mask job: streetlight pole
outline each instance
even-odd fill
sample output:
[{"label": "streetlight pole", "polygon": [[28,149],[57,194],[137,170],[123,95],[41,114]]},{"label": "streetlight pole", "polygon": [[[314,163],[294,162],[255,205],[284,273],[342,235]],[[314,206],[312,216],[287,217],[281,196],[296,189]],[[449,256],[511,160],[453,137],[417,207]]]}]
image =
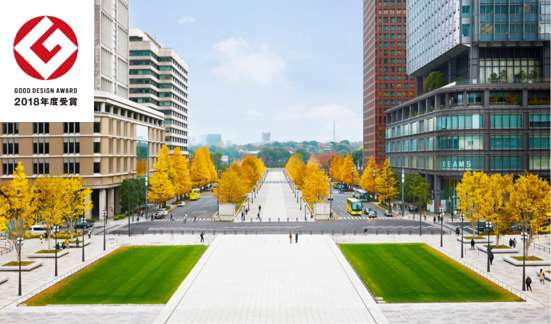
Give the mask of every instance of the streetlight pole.
[{"label": "streetlight pole", "polygon": [[[463,235],[464,227],[463,223],[464,219],[464,214],[462,213],[460,217],[461,217],[461,258],[465,257],[464,256],[464,248],[463,243],[464,245],[463,239],[464,241]],[[474,237],[474,234],[473,235]]]},{"label": "streetlight pole", "polygon": [[128,235],[130,238],[130,229],[131,231],[130,225],[131,227],[130,222],[131,210],[130,197],[131,193],[130,189],[131,181],[129,177],[128,190],[128,208],[127,212],[128,216]]},{"label": "streetlight pole", "polygon": [[[84,249],[85,243],[85,232],[84,232],[86,228],[83,228],[82,235],[82,262],[86,261],[85,260],[85,247]],[[85,219],[85,215],[83,210],[83,214],[82,219],[86,220]]]},{"label": "streetlight pole", "polygon": [[104,220],[104,231],[103,249],[105,252],[106,248],[106,233],[107,217],[107,212],[106,208],[103,212]]},{"label": "streetlight pole", "polygon": [[405,210],[404,201],[404,189],[405,179],[404,168],[402,168],[402,203],[401,207],[402,211],[402,217],[404,217]]},{"label": "streetlight pole", "polygon": [[54,234],[56,234],[55,239],[54,247],[55,251],[55,275],[57,278],[58,274],[58,270],[57,255],[57,234],[59,233],[59,229],[57,225],[54,225]]},{"label": "streetlight pole", "polygon": [[415,196],[415,179],[416,177],[414,173],[413,184],[413,202],[414,202],[412,210],[413,210],[413,221],[415,218],[415,201],[416,203]]},{"label": "streetlight pole", "polygon": [[[18,237],[17,240],[17,242],[19,246],[19,288],[18,295],[21,296],[22,294],[22,288],[21,263],[21,252],[24,238],[22,237]],[[56,268],[56,277],[57,275],[57,267]],[[57,263],[55,264],[57,265]]]},{"label": "streetlight pole", "polygon": [[145,175],[145,212],[146,218],[147,220],[148,206],[148,199],[147,195],[148,191],[148,181],[147,172]]},{"label": "streetlight pole", "polygon": [[525,283],[526,274],[525,273],[525,246],[526,232],[524,218],[524,214],[523,216],[523,229],[522,233],[521,238],[523,242],[523,268],[522,291],[524,291],[526,290]]},{"label": "streetlight pole", "polygon": [[440,214],[439,218],[440,216],[441,228],[441,239],[440,246],[443,247],[443,218],[442,216],[443,210],[442,206],[440,209]]},{"label": "streetlight pole", "polygon": [[487,229],[488,233],[488,238],[487,255],[487,272],[490,272],[490,255],[491,251],[490,238],[490,234],[491,222],[487,221],[486,224]]}]

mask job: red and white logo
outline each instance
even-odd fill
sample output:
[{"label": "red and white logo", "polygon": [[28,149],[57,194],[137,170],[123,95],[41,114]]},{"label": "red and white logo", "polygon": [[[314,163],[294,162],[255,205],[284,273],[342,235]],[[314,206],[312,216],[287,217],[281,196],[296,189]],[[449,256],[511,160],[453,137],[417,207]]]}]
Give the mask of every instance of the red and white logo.
[{"label": "red and white logo", "polygon": [[40,16],[27,21],[19,30],[16,35],[14,42],[14,56],[19,66],[27,75],[40,80],[52,80],[60,77],[67,73],[72,67],[76,60],[78,52],[78,42],[75,34],[71,27],[61,19],[50,16]]}]

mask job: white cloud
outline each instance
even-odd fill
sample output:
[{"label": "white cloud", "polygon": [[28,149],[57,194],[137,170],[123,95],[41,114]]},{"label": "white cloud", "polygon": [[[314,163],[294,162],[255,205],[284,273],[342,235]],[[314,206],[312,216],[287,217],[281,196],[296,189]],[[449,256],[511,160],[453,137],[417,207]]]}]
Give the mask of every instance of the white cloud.
[{"label": "white cloud", "polygon": [[248,110],[247,110],[246,114],[250,116],[255,117],[260,116],[261,114],[260,112],[254,109],[250,109]]},{"label": "white cloud", "polygon": [[192,22],[196,21],[195,19],[188,15],[189,16],[182,17],[179,21],[178,19],[178,24],[194,23]]},{"label": "white cloud", "polygon": [[230,38],[213,45],[213,49],[219,61],[219,65],[210,71],[221,79],[229,82],[234,85],[241,86],[248,84],[254,84],[267,85],[275,81],[282,80],[286,67],[286,63],[280,54],[269,50],[267,44],[259,44],[251,45],[245,40],[241,38],[238,39]]},{"label": "white cloud", "polygon": [[286,59],[290,60],[294,60],[303,61],[308,58],[310,57],[310,55],[306,53],[298,51],[288,51],[286,57]]}]

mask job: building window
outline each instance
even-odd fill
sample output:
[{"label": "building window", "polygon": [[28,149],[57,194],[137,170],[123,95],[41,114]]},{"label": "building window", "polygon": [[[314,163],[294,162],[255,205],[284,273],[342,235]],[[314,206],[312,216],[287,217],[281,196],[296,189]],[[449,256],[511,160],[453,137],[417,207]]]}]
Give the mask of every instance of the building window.
[{"label": "building window", "polygon": [[[483,128],[483,114],[475,114],[473,115],[464,115],[442,116],[436,118],[436,124],[437,130],[448,129],[479,129]],[[433,128],[430,122],[429,124],[429,128]],[[429,118],[429,122],[431,121]]]},{"label": "building window", "polygon": [[521,92],[512,91],[510,92],[495,92],[491,91],[490,94],[490,105],[520,105],[521,103]]},{"label": "building window", "polygon": [[530,135],[530,149],[547,149],[551,148],[550,145],[550,134],[545,134],[543,135]]},{"label": "building window", "polygon": [[529,169],[532,170],[549,170],[550,168],[550,164],[549,159],[550,161],[550,156],[548,155],[530,155],[529,160]]},{"label": "building window", "polygon": [[3,175],[12,175],[14,172],[17,165],[17,160],[11,159],[3,159]]},{"label": "building window", "polygon": [[437,137],[437,150],[476,150],[483,149],[484,135],[463,135],[461,136],[441,136]]},{"label": "building window", "polygon": [[93,171],[95,174],[99,174],[100,172],[100,162],[94,162],[93,167]]},{"label": "building window", "polygon": [[469,18],[470,16],[470,6],[462,6],[462,18]]},{"label": "building window", "polygon": [[33,159],[33,174],[36,175],[42,175],[49,174],[49,159]]},{"label": "building window", "polygon": [[33,133],[36,134],[49,134],[49,123],[33,123]]},{"label": "building window", "polygon": [[492,135],[491,138],[491,149],[522,149],[522,136],[520,135]]},{"label": "building window", "polygon": [[100,144],[102,143],[98,142],[94,142],[93,153],[100,153]]},{"label": "building window", "polygon": [[549,106],[550,102],[550,95],[549,91],[529,91],[528,96],[528,105],[545,105]]},{"label": "building window", "polygon": [[64,133],[80,133],[80,123],[78,122],[64,122]]},{"label": "building window", "polygon": [[19,134],[19,123],[3,123],[3,133],[4,135],[8,135]]},{"label": "building window", "polygon": [[492,156],[491,159],[491,170],[518,170],[522,169],[522,163],[521,156]]},{"label": "building window", "polygon": [[455,93],[450,95],[449,104],[450,108],[453,107],[462,106],[463,104],[463,94],[461,93]]},{"label": "building window", "polygon": [[483,156],[436,156],[436,169],[439,170],[483,170]]},{"label": "building window", "polygon": [[100,133],[100,122],[98,121],[99,122],[94,122],[93,131],[95,133]]},{"label": "building window", "polygon": [[492,114],[491,117],[491,128],[521,128],[522,126],[522,115],[520,114]]},{"label": "building window", "polygon": [[462,24],[462,35],[463,37],[467,37],[471,36],[471,30],[470,32],[471,26],[470,24]]},{"label": "building window", "polygon": [[483,104],[483,93],[481,92],[476,92],[474,93],[468,93],[468,106],[482,106]]},{"label": "building window", "polygon": [[537,128],[544,127],[548,128],[551,127],[550,120],[550,114],[530,114],[530,128]]},{"label": "building window", "polygon": [[18,139],[3,139],[3,154],[6,155],[18,155],[19,153],[19,146]]},{"label": "building window", "polygon": [[64,154],[80,154],[80,145],[79,138],[64,138]]},{"label": "building window", "polygon": [[64,173],[67,174],[79,174],[80,172],[80,166],[79,159],[77,158],[65,158],[64,161]]},{"label": "building window", "polygon": [[34,138],[33,141],[33,154],[49,154],[49,139],[47,138]]}]

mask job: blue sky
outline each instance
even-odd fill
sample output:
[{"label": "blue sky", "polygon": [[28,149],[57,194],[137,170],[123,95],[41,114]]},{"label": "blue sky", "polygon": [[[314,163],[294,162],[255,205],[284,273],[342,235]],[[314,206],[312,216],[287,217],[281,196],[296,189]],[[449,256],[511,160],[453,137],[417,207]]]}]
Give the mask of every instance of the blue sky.
[{"label": "blue sky", "polygon": [[190,66],[189,83],[189,120],[191,136],[220,133],[224,141],[247,143],[260,141],[262,132],[271,132],[271,138],[278,141],[331,140],[334,119],[338,138],[361,141],[362,131],[362,0],[341,0],[337,1],[285,0],[274,1],[252,0],[180,0],[130,0],[131,25],[153,35],[162,46],[174,48]]}]

